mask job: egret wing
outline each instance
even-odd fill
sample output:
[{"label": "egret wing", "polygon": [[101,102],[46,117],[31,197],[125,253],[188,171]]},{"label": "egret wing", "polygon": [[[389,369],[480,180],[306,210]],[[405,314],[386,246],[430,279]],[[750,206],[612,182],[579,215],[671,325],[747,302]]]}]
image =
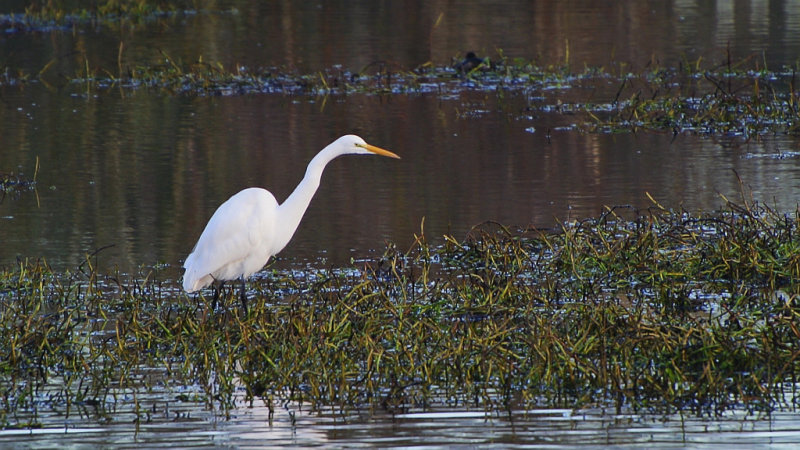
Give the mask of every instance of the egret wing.
[{"label": "egret wing", "polygon": [[277,202],[272,194],[261,188],[252,188],[244,190],[233,196],[220,206],[212,216],[200,237],[193,251],[185,261],[184,287],[187,291],[192,292],[206,286],[215,280],[227,280],[246,277],[259,270],[268,260],[274,228],[274,219]]}]

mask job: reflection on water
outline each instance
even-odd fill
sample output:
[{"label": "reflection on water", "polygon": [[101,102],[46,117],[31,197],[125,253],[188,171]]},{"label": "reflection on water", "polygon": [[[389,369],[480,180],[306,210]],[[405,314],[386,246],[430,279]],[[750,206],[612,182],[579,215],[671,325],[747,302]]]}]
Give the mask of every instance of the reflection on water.
[{"label": "reflection on water", "polygon": [[314,99],[271,96],[177,99],[140,91],[124,96],[112,91],[90,99],[26,93],[5,96],[7,109],[18,109],[16,122],[1,123],[4,144],[19,151],[0,155],[0,165],[32,173],[37,155],[41,161],[37,192],[4,199],[0,207],[0,238],[4,243],[2,259],[43,256],[58,266],[74,266],[97,248],[115,245],[99,254],[101,265],[119,265],[123,271],[161,262],[178,266],[193,245],[215,208],[232,194],[247,186],[265,186],[282,201],[299,181],[310,158],[334,137],[352,131],[403,156],[401,161],[346,155],[327,167],[321,187],[295,237],[281,256],[300,259],[325,257],[330,264],[342,264],[382,247],[385,239],[407,246],[425,217],[425,231],[432,239],[450,232],[460,239],[472,226],[488,220],[521,226],[553,226],[556,220],[579,219],[601,213],[604,206],[629,205],[635,208],[648,207],[647,192],[668,208],[715,209],[723,203],[719,193],[736,200],[740,187],[736,173],[757,197],[792,212],[800,193],[800,168],[793,138],[782,136],[746,143],[667,134],[585,135],[573,131],[525,132],[525,128],[554,129],[562,118],[555,116],[508,120],[504,108],[514,109],[526,99],[510,95],[501,102],[495,95],[484,99],[488,112],[477,118],[459,118],[462,99],[441,100],[432,95],[330,99],[323,105]]},{"label": "reflection on water", "polygon": [[[273,416],[264,405],[243,406],[236,410],[230,420],[219,419],[200,408],[181,407],[179,401],[161,402],[148,421],[136,424],[129,421],[117,420],[99,426],[88,417],[73,418],[59,423],[45,423],[44,428],[29,430],[0,430],[0,445],[9,444],[31,448],[100,445],[161,447],[168,446],[190,447],[195,446],[273,447],[290,445],[305,447],[332,445],[339,447],[361,446],[390,447],[442,447],[455,446],[505,447],[524,446],[563,448],[590,445],[651,448],[669,446],[748,448],[764,446],[792,447],[800,445],[800,414],[783,412],[757,416],[738,411],[713,418],[684,415],[647,415],[632,413],[619,414],[600,409],[542,409],[487,412],[481,410],[437,409],[393,415],[350,414],[346,416],[312,412],[295,404],[276,407]],[[163,414],[165,408],[178,409],[178,413]]]},{"label": "reflection on water", "polygon": [[[625,63],[635,71],[653,63],[675,66],[685,60],[724,61],[727,47],[740,59],[756,53],[771,68],[795,64],[800,50],[800,8],[791,0],[719,1],[669,0],[654,2],[597,2],[592,0],[548,1],[504,0],[490,2],[448,1],[442,0],[407,2],[349,2],[345,0],[310,2],[239,0],[216,0],[202,5],[214,13],[178,15],[173,20],[142,24],[104,25],[74,33],[70,28],[54,33],[12,33],[0,40],[0,55],[4,56],[3,66],[28,69],[28,73],[36,73],[55,57],[56,64],[47,72],[46,81],[60,86],[59,73],[72,74],[89,67],[102,66],[117,74],[119,42],[124,42],[123,66],[163,63],[164,54],[181,61],[219,61],[227,67],[238,65],[249,67],[289,67],[312,73],[338,64],[355,72],[377,61],[408,69],[429,61],[443,65],[469,50],[493,56],[498,48],[508,56],[534,60],[542,65],[567,63],[582,69],[583,65],[606,67],[613,62]],[[13,0],[0,3],[0,13],[21,12],[29,1]],[[87,7],[77,0],[60,2]]]}]

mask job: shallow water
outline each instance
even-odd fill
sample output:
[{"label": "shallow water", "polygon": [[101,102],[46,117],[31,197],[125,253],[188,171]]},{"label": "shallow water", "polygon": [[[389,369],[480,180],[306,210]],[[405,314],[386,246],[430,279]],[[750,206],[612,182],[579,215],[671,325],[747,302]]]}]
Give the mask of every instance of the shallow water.
[{"label": "shallow water", "polygon": [[[166,263],[177,281],[180,265],[216,207],[240,188],[265,185],[281,200],[292,191],[313,154],[339,135],[354,132],[401,155],[403,160],[346,156],[327,168],[321,187],[280,264],[340,265],[381,251],[386,240],[409,246],[422,223],[431,243],[447,232],[461,238],[475,225],[489,220],[517,226],[551,227],[560,220],[581,219],[618,205],[634,210],[650,206],[647,192],[666,207],[698,210],[720,208],[723,195],[738,201],[741,188],[781,211],[794,212],[800,195],[800,155],[796,136],[774,135],[747,140],[740,136],[700,136],[651,133],[598,135],[566,129],[576,119],[562,113],[528,113],[529,102],[603,101],[617,86],[567,86],[547,92],[480,91],[315,97],[302,95],[176,96],[157,89],[99,88],[65,81],[86,67],[116,73],[122,41],[121,69],[165,63],[165,55],[185,63],[202,58],[228,67],[277,67],[309,74],[339,66],[353,72],[383,65],[405,71],[429,61],[438,66],[448,65],[469,50],[496,57],[496,50],[543,66],[568,64],[578,72],[585,66],[637,72],[651,65],[674,66],[701,59],[724,65],[728,47],[734,60],[760,59],[766,67],[796,66],[800,47],[800,7],[792,1],[672,2],[622,2],[612,5],[587,0],[560,2],[500,1],[484,7],[465,2],[379,3],[217,2],[217,12],[182,15],[133,25],[38,30],[0,33],[0,69],[36,75],[52,61],[39,79],[21,85],[0,83],[0,172],[21,171],[32,177],[38,156],[37,191],[6,195],[0,202],[0,264],[11,264],[15,258],[45,258],[57,268],[73,268],[94,251],[101,269],[118,266],[124,271]],[[41,446],[109,444],[123,446],[223,445],[354,445],[399,446],[462,444],[516,446],[631,445],[645,446],[792,445],[800,443],[798,415],[783,411],[758,421],[739,413],[713,420],[673,417],[617,416],[600,411],[542,410],[504,414],[434,409],[394,417],[381,413],[339,421],[333,416],[296,413],[294,426],[286,409],[277,409],[271,426],[265,407],[239,408],[229,422],[194,404],[177,406],[160,397],[152,401],[161,415],[135,432],[132,414],[119,412],[109,424],[90,413],[69,418],[57,412],[45,421],[45,430],[0,431],[0,443]],[[0,5],[0,13],[20,11],[20,1]]]},{"label": "shallow water", "polygon": [[199,407],[172,400],[158,402],[148,421],[135,424],[131,415],[117,414],[113,422],[99,425],[90,414],[50,423],[37,430],[0,430],[0,445],[11,444],[18,448],[112,445],[119,447],[142,446],[150,448],[211,446],[245,448],[258,448],[288,446],[312,447],[323,446],[350,447],[370,446],[386,448],[474,446],[500,448],[560,448],[617,446],[639,448],[665,447],[720,448],[793,448],[800,444],[800,414],[780,411],[771,415],[751,415],[741,412],[732,412],[714,418],[679,415],[620,414],[599,408],[571,409],[538,409],[491,412],[466,408],[413,410],[401,414],[367,413],[343,415],[312,411],[295,403],[275,407],[273,416],[263,404],[243,405],[234,411],[229,421],[222,419]]}]

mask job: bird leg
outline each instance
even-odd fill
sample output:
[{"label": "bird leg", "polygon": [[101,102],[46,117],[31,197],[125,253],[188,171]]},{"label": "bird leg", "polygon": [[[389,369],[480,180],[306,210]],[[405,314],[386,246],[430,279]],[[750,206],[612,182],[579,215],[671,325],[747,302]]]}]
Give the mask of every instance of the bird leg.
[{"label": "bird leg", "polygon": [[216,282],[213,286],[213,292],[212,307],[212,311],[216,310],[217,304],[219,299],[220,293],[223,289],[225,282],[221,281],[217,286]]},{"label": "bird leg", "polygon": [[243,277],[239,279],[241,280],[241,286],[240,295],[244,313],[246,315],[248,311],[247,302],[246,287],[244,277]]},{"label": "bird leg", "polygon": [[[214,283],[213,287],[212,310],[216,310],[219,299],[221,294],[224,290],[225,281],[221,281],[218,283]],[[246,284],[244,278],[240,278],[241,286],[240,293],[240,297],[243,308],[246,314],[248,310],[247,303]],[[232,293],[234,288],[231,288]]]}]

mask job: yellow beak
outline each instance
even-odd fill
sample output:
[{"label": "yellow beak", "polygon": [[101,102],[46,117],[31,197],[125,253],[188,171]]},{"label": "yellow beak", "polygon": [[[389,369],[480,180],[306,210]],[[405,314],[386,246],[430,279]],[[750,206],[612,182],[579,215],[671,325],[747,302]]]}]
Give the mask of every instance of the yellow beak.
[{"label": "yellow beak", "polygon": [[376,154],[397,159],[400,159],[400,156],[390,151],[368,144],[360,145],[362,144],[355,144],[367,150]]}]

